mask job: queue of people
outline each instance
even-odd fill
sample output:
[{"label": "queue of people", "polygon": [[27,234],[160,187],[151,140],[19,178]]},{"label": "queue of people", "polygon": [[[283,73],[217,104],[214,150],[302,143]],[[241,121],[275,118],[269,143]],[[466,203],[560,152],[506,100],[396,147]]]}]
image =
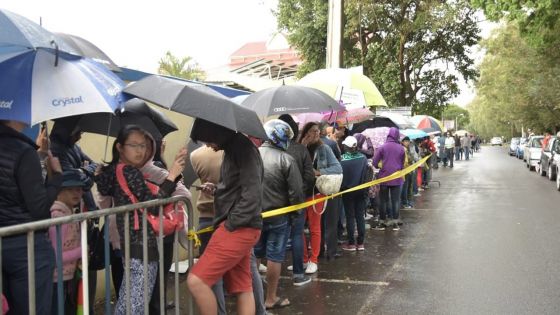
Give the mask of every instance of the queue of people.
[{"label": "queue of people", "polygon": [[[403,223],[398,210],[412,207],[419,190],[428,187],[433,161],[423,164],[422,185],[418,188],[416,171],[405,176],[336,197],[283,215],[266,216],[270,210],[296,205],[390,175],[435,152],[432,139],[413,140],[401,137],[398,128],[391,128],[386,143],[374,150],[370,140],[360,134],[350,135],[343,127],[337,128],[314,122],[307,123],[301,130],[291,116],[283,115],[264,124],[267,137],[263,143],[203,119],[195,119],[190,139],[204,145],[190,153],[190,162],[202,184],[196,206],[199,212],[198,230],[214,227],[212,232],[199,234],[202,242],[199,261],[190,269],[187,284],[202,314],[226,314],[225,293],[237,296],[237,313],[242,314],[266,314],[267,310],[288,307],[292,302],[278,294],[279,279],[283,266],[292,272],[293,286],[305,286],[322,265],[341,256],[344,251],[365,251],[366,218],[374,214],[372,229],[398,231]],[[0,188],[0,227],[103,208],[126,205],[177,195],[192,197],[181,180],[187,154],[186,149],[179,150],[169,167],[157,156],[162,142],[139,126],[129,125],[122,128],[112,145],[112,159],[103,166],[88,158],[76,144],[81,132],[70,125],[61,125],[51,135],[51,148],[56,148],[58,158],[48,151],[44,132],[36,143],[22,134],[23,124],[11,121],[0,121],[0,168],[3,172]],[[167,236],[162,253],[157,248],[158,233],[148,225],[148,238],[143,240],[141,213],[135,210],[123,215],[111,216],[107,221],[110,232],[112,276],[117,298],[115,314],[126,314],[126,302],[130,301],[132,314],[144,313],[144,282],[150,297],[149,314],[155,314],[169,305],[159,305],[158,274],[158,259],[163,259],[165,271],[171,263],[172,243]],[[81,257],[79,224],[63,224],[60,235],[54,227],[46,233],[38,233],[35,239],[37,287],[42,293],[37,299],[37,314],[53,314],[63,307],[68,315],[75,309],[72,282]],[[2,239],[4,292],[13,314],[28,314],[27,285],[26,255],[12,255],[26,250],[26,236],[16,236]],[[130,297],[123,284],[124,260],[122,252],[126,233],[130,240]],[[55,272],[56,259],[63,263],[64,305],[59,305],[57,291],[59,277]],[[143,243],[148,247],[147,278],[143,273]],[[55,257],[54,251],[59,236],[62,240],[62,257]],[[259,271],[260,264],[266,264],[266,291]],[[455,142],[444,139],[443,144],[446,150],[454,146]],[[158,207],[143,210],[157,217]],[[89,188],[96,183],[98,195],[94,196]],[[291,262],[285,262],[288,248],[291,252]],[[125,230],[125,215],[131,223]],[[89,291],[95,293],[95,281]]]}]

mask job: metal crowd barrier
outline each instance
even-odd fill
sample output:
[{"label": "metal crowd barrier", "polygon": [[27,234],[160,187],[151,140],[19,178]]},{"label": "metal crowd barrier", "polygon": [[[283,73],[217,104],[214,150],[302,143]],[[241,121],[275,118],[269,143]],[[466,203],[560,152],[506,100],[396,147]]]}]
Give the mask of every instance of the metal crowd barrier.
[{"label": "metal crowd barrier", "polygon": [[[36,315],[36,308],[34,242],[35,230],[45,230],[56,225],[57,244],[56,249],[58,278],[57,283],[57,291],[52,294],[58,294],[58,305],[63,306],[62,253],[61,225],[74,222],[80,222],[81,238],[81,246],[83,298],[83,315],[89,315],[89,285],[87,224],[89,220],[103,218],[104,224],[105,284],[105,314],[112,314],[111,298],[110,255],[108,215],[123,214],[142,208],[159,207],[160,219],[160,231],[157,244],[159,253],[163,252],[162,218],[163,205],[174,203],[176,212],[178,203],[184,204],[187,210],[189,231],[193,229],[193,208],[188,198],[181,195],[165,199],[160,199],[129,205],[83,213],[0,228],[0,254],[2,249],[2,238],[27,233],[28,278],[29,300],[29,314]],[[124,239],[125,244],[124,253],[124,283],[126,290],[126,314],[131,315],[130,288],[130,234],[125,232]],[[173,247],[175,267],[174,280],[175,314],[180,314],[179,276],[178,260],[179,248],[178,235],[183,231],[175,231]],[[154,290],[159,289],[160,305],[160,314],[166,314],[164,279],[167,275],[167,270],[163,270],[163,255],[159,254],[159,285],[155,284]],[[147,279],[148,254],[147,249],[147,227],[146,212],[144,211],[142,216],[143,236],[143,277]],[[144,314],[149,314],[149,302],[151,298],[147,293],[148,289],[147,281],[143,281],[144,285]],[[194,250],[193,241],[189,240],[188,251],[189,268],[194,264]],[[187,292],[187,314],[194,314],[194,306],[191,294]],[[130,225],[129,218],[127,214],[124,218],[124,230],[129,231]],[[59,307],[58,315],[64,315],[64,307]],[[2,292],[2,277],[0,277],[0,292]],[[2,268],[2,262],[0,258],[0,271]]]}]

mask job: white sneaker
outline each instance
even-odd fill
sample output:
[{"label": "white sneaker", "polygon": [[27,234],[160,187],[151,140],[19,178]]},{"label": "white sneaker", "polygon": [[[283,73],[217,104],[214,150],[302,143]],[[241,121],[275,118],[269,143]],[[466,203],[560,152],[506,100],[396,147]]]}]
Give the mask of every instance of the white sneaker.
[{"label": "white sneaker", "polygon": [[[289,265],[287,268],[288,271],[293,271],[293,265]],[[308,265],[308,263],[304,263],[303,266],[304,269],[306,269]]]},{"label": "white sneaker", "polygon": [[266,273],[267,271],[267,267],[265,265],[261,264],[259,264],[258,269],[260,273]]},{"label": "white sneaker", "polygon": [[306,274],[312,274],[317,272],[318,268],[317,264],[312,262],[309,262],[305,271]]}]

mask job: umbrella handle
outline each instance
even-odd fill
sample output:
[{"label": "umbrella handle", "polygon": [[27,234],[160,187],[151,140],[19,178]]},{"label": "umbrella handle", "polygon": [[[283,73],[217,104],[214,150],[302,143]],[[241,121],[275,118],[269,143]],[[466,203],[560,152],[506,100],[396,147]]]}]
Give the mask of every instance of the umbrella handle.
[{"label": "umbrella handle", "polygon": [[55,61],[54,66],[56,67],[58,66],[59,54],[59,47],[55,40],[52,40],[50,44],[55,46]]}]

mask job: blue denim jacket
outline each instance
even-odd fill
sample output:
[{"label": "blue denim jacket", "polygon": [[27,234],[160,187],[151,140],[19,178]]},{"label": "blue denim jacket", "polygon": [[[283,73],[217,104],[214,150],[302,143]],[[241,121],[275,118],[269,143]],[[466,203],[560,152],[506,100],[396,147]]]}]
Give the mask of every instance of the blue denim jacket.
[{"label": "blue denim jacket", "polygon": [[336,158],[331,148],[327,145],[323,144],[316,149],[314,161],[318,162],[317,163],[317,168],[321,174],[321,175],[342,174],[343,172],[342,168],[339,162]]}]

